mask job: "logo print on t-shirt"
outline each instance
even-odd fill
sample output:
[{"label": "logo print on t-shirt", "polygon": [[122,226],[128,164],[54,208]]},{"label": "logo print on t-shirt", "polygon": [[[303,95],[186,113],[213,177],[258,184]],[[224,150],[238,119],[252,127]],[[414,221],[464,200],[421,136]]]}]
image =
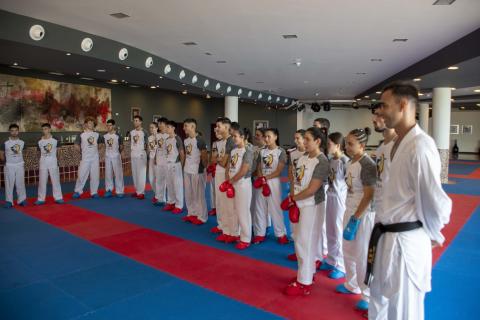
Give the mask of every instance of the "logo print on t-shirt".
[{"label": "logo print on t-shirt", "polygon": [[139,135],[134,135],[133,138],[134,143],[137,144],[139,140]]},{"label": "logo print on t-shirt", "polygon": [[50,153],[53,147],[51,143],[49,143],[45,145],[44,144],[43,148],[46,153]]},{"label": "logo print on t-shirt", "polygon": [[87,140],[88,144],[90,145],[94,145],[95,139],[95,137],[93,136],[89,136]]},{"label": "logo print on t-shirt", "polygon": [[377,177],[379,181],[382,181],[381,176],[382,172],[383,174],[384,168],[385,156],[383,153],[379,159],[375,159],[377,160],[376,166],[377,168]]},{"label": "logo print on t-shirt", "polygon": [[348,189],[348,193],[351,193],[352,195],[353,191],[352,187],[353,185],[353,178],[350,172],[349,172],[345,180],[346,180],[346,182]]},{"label": "logo print on t-shirt", "polygon": [[152,149],[154,149],[156,144],[155,145],[155,141],[150,141],[149,144],[150,149],[154,150]]},{"label": "logo print on t-shirt", "polygon": [[297,184],[301,184],[301,182],[304,176],[305,170],[305,165],[300,165],[302,166],[296,167],[295,173],[295,177]]},{"label": "logo print on t-shirt", "polygon": [[192,144],[188,144],[187,146],[186,144],[186,153],[187,155],[191,155],[192,149]]},{"label": "logo print on t-shirt", "polygon": [[264,155],[263,160],[262,158],[265,168],[272,168],[273,160],[273,155],[271,154],[269,154],[265,156]]},{"label": "logo print on t-shirt", "polygon": [[172,144],[168,144],[167,147],[167,155],[171,154],[173,148]]},{"label": "logo print on t-shirt", "polygon": [[159,148],[162,148],[164,143],[164,139],[162,138],[161,138],[157,140],[157,145],[158,143]]},{"label": "logo print on t-shirt", "polygon": [[328,176],[329,190],[334,190],[333,183],[336,179],[336,173],[333,167],[332,169],[331,167],[330,172]]},{"label": "logo print on t-shirt", "polygon": [[107,144],[109,147],[113,147],[114,140],[112,139],[114,138],[110,138],[107,140]]},{"label": "logo print on t-shirt", "polygon": [[15,154],[19,154],[20,152],[20,150],[21,148],[19,144],[14,144],[16,145],[11,146],[11,148],[10,148],[13,153]]},{"label": "logo print on t-shirt", "polygon": [[238,153],[236,153],[232,155],[231,159],[231,163],[232,167],[235,167],[238,161]]}]

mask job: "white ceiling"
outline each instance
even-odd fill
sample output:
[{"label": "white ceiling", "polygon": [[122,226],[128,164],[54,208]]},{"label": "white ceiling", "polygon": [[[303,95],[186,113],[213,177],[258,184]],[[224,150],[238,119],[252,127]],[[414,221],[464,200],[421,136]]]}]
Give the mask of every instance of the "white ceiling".
[{"label": "white ceiling", "polygon": [[[214,0],[138,0],[134,1],[122,0],[2,0],[0,4],[1,9],[48,21],[108,38],[145,50],[213,78],[258,90],[271,90],[277,94],[303,99],[316,98],[331,99],[350,98],[422,59],[480,27],[480,0],[457,0],[452,6],[432,6],[433,0],[250,0],[236,1]],[[109,13],[124,12],[132,17],[120,20],[110,17]],[[297,34],[299,39],[283,40],[282,34]],[[409,38],[407,43],[393,43],[393,38]],[[182,42],[195,41],[198,46],[184,46]],[[302,62],[300,67],[293,66],[293,61],[299,57]],[[381,58],[383,62],[371,62],[370,58]],[[227,64],[217,64],[216,60],[226,60]],[[213,56],[207,56],[204,52],[211,52]],[[355,75],[361,71],[367,75]]]}]

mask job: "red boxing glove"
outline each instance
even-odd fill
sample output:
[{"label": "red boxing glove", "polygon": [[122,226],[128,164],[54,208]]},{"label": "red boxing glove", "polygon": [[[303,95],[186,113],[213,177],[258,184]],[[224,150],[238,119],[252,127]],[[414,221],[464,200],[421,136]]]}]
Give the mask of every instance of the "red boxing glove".
[{"label": "red boxing glove", "polygon": [[207,174],[211,174],[213,178],[214,177],[215,177],[216,168],[216,164],[210,164],[207,168]]},{"label": "red boxing glove", "polygon": [[235,197],[235,190],[232,184],[229,184],[228,189],[227,187],[226,194],[227,198],[231,198],[230,199]]},{"label": "red boxing glove", "polygon": [[293,204],[290,196],[288,196],[288,197],[284,199],[281,203],[281,209],[284,211],[289,210],[289,209]]},{"label": "red boxing glove", "polygon": [[262,177],[258,177],[254,182],[253,185],[255,189],[258,189],[265,185],[267,182],[266,183],[266,179],[263,175]]},{"label": "red boxing glove", "polygon": [[289,218],[292,223],[298,223],[300,214],[300,211],[295,202],[289,209]]},{"label": "red boxing glove", "polygon": [[268,184],[264,184],[262,188],[262,193],[264,197],[267,197],[271,195],[271,190]]},{"label": "red boxing glove", "polygon": [[221,184],[220,184],[219,188],[220,192],[226,192],[231,186],[231,185],[227,179],[226,181],[225,181]]}]

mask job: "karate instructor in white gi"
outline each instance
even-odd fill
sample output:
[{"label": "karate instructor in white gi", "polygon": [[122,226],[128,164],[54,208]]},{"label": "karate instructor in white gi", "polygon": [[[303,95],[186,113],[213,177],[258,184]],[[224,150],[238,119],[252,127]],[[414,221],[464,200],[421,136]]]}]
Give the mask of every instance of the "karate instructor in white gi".
[{"label": "karate instructor in white gi", "polygon": [[402,82],[389,84],[382,92],[378,115],[384,117],[387,128],[394,128],[398,136],[392,148],[390,158],[389,180],[384,183],[382,210],[377,213],[377,222],[371,236],[369,244],[367,271],[365,282],[371,285],[371,300],[369,306],[369,319],[386,319],[390,320],[401,319],[409,320],[424,319],[424,303],[425,293],[431,291],[432,248],[442,245],[445,239],[440,230],[449,222],[452,205],[451,200],[444,191],[440,182],[441,166],[440,156],[433,139],[416,124],[416,110],[418,103],[418,90],[413,84]]}]

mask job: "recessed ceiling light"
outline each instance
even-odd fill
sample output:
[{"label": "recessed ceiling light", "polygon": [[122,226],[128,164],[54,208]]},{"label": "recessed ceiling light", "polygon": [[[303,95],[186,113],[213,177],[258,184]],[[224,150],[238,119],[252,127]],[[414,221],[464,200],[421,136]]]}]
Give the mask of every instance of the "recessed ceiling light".
[{"label": "recessed ceiling light", "polygon": [[372,62],[380,62],[384,60],[380,58],[379,58],[373,58],[369,60]]},{"label": "recessed ceiling light", "polygon": [[182,94],[186,95],[188,93],[187,90],[183,90],[182,93]]},{"label": "recessed ceiling light", "polygon": [[423,96],[425,94],[421,93],[418,93],[418,96]]},{"label": "recessed ceiling light", "polygon": [[368,98],[366,99],[370,98],[367,94],[366,96],[363,97],[366,98]]},{"label": "recessed ceiling light", "polygon": [[215,62],[218,64],[224,64],[227,62],[224,60],[219,60]]},{"label": "recessed ceiling light", "polygon": [[475,89],[474,92],[479,93],[480,93],[480,89]]},{"label": "recessed ceiling light", "polygon": [[456,90],[456,88],[452,87],[451,89],[452,91]]},{"label": "recessed ceiling light", "polygon": [[315,96],[319,96],[319,93],[315,93]]},{"label": "recessed ceiling light", "polygon": [[460,106],[459,109],[464,110],[466,108],[464,106]]},{"label": "recessed ceiling light", "polygon": [[418,82],[422,80],[421,78],[414,78],[413,80],[414,82]]},{"label": "recessed ceiling light", "polygon": [[156,88],[160,88],[159,84],[158,86],[157,84]]},{"label": "recessed ceiling light", "polygon": [[395,38],[394,37],[393,42],[406,42],[409,40],[406,38]]},{"label": "recessed ceiling light", "polygon": [[206,96],[206,99],[210,99],[211,97],[208,93]]},{"label": "recessed ceiling light", "polygon": [[184,42],[183,44],[187,46],[193,46],[197,45],[197,43],[192,41],[188,41],[190,42]]},{"label": "recessed ceiling light", "polygon": [[373,102],[378,101],[375,99],[370,100]]},{"label": "recessed ceiling light", "polygon": [[184,86],[187,84],[183,83],[180,85]]},{"label": "recessed ceiling light", "polygon": [[480,103],[477,103],[476,106],[480,107]]},{"label": "recessed ceiling light", "polygon": [[111,82],[114,83],[118,83],[118,80],[114,79],[112,79]]},{"label": "recessed ceiling light", "polygon": [[17,65],[13,65],[9,67],[16,69],[25,70],[30,69],[27,67]]},{"label": "recessed ceiling light", "polygon": [[65,74],[58,72],[49,72],[49,74],[54,75],[62,76]]},{"label": "recessed ceiling light", "polygon": [[437,0],[432,4],[435,5],[450,5],[457,0]]},{"label": "recessed ceiling light", "polygon": [[149,87],[152,89],[155,89],[157,87],[153,85]]},{"label": "recessed ceiling light", "polygon": [[452,102],[454,102],[456,100],[452,98],[451,101]]},{"label": "recessed ceiling light", "polygon": [[102,72],[102,73],[107,71],[104,69],[98,69],[97,72]]},{"label": "recessed ceiling light", "polygon": [[450,70],[457,70],[460,68],[457,66],[451,66],[446,69]]},{"label": "recessed ceiling light", "polygon": [[76,72],[75,75],[77,75],[77,76],[81,74],[78,72]]},{"label": "recessed ceiling light", "polygon": [[159,79],[163,79],[163,76],[159,76]]},{"label": "recessed ceiling light", "polygon": [[130,69],[132,67],[129,66],[125,66],[126,69]]},{"label": "recessed ceiling light", "polygon": [[14,66],[18,66],[18,63],[16,62],[13,63]]},{"label": "recessed ceiling light", "polygon": [[135,85],[130,85],[131,88],[138,88],[141,86]]},{"label": "recessed ceiling light", "polygon": [[71,53],[66,53],[67,56],[71,56]]},{"label": "recessed ceiling light", "polygon": [[79,79],[91,81],[95,79],[92,78],[84,77],[82,77]]},{"label": "recessed ceiling light", "polygon": [[120,12],[116,13],[113,13],[109,15],[113,17],[115,18],[120,19],[131,17],[130,16],[124,13]]},{"label": "recessed ceiling light", "polygon": [[358,98],[357,97],[356,101],[360,101],[362,99]]},{"label": "recessed ceiling light", "polygon": [[379,91],[376,91],[376,94],[381,94],[383,92]]},{"label": "recessed ceiling light", "polygon": [[297,39],[298,37],[297,35],[293,34],[286,34],[281,36],[285,39]]}]

